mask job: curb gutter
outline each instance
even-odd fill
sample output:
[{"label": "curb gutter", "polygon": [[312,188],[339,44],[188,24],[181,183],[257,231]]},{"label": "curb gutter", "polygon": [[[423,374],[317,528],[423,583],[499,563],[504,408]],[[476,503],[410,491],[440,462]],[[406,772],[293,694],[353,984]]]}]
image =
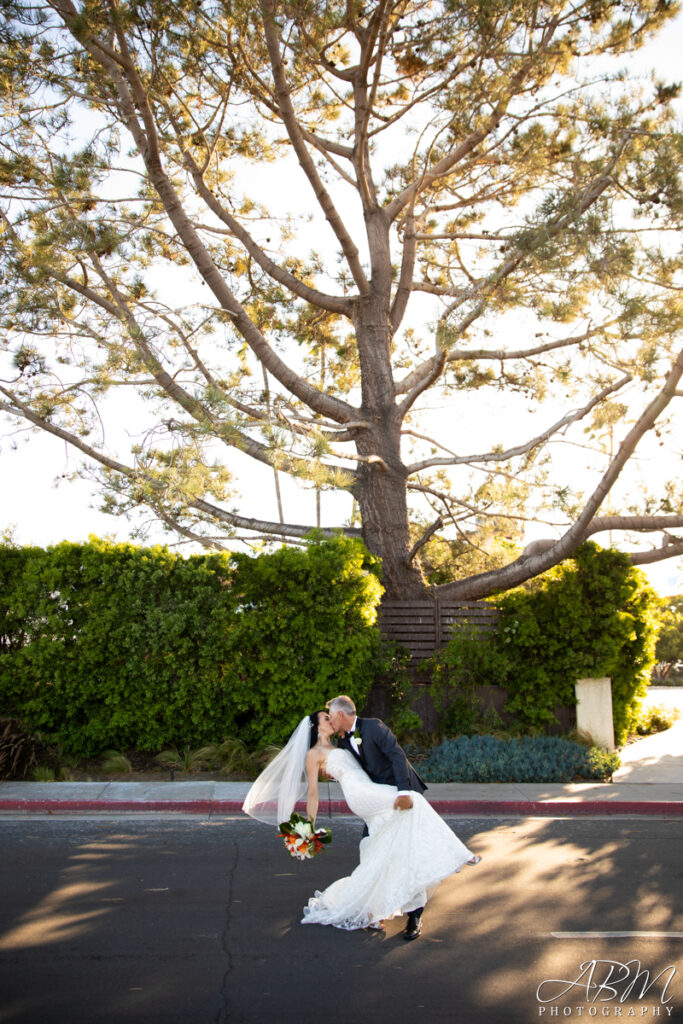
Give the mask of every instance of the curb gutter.
[{"label": "curb gutter", "polygon": [[[571,816],[632,814],[656,816],[683,816],[683,801],[593,800],[576,801],[558,800],[537,801],[481,800],[469,799],[465,800],[435,800],[430,802],[434,809],[443,814],[468,815],[486,815]],[[147,813],[160,812],[205,815],[229,815],[242,814],[242,800],[166,800],[162,801],[126,800],[52,800],[0,799],[0,812],[48,813],[53,814],[80,812],[106,812],[110,813],[133,812]],[[344,801],[321,801],[320,810],[330,816],[352,813]],[[305,809],[304,805],[296,805],[301,809]]]}]

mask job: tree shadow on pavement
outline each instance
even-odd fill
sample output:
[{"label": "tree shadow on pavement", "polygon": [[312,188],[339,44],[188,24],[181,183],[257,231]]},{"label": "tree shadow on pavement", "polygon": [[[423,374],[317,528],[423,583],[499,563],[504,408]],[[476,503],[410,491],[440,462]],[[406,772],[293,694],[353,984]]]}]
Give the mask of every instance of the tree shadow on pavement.
[{"label": "tree shadow on pavement", "polygon": [[[467,867],[441,885],[424,913],[424,933],[418,942],[406,943],[401,936],[404,918],[388,922],[386,937],[299,924],[299,910],[313,891],[354,868],[356,860],[355,833],[335,834],[335,856],[326,863],[276,869],[268,879],[265,870],[256,890],[249,887],[244,863],[238,877],[249,916],[232,921],[240,940],[234,943],[227,1020],[249,1023],[277,1018],[277,1006],[321,1007],[326,1022],[360,1019],[382,1022],[457,1021],[516,1024],[550,1017],[550,1006],[543,1012],[535,994],[547,978],[577,979],[582,962],[608,959],[623,962],[636,958],[654,974],[677,961],[683,944],[674,940],[647,938],[560,937],[557,933],[634,932],[683,932],[680,904],[682,870],[677,853],[683,828],[681,821],[606,819],[449,820],[456,833],[484,858],[476,868]],[[643,1000],[620,1001],[624,985],[615,998],[589,1004],[595,993],[577,988],[556,1003],[560,1017],[570,1005],[574,1016],[594,1014],[618,1005],[624,1015],[632,1004],[641,1013]],[[646,1006],[660,1005],[661,983],[647,993]],[[678,994],[678,1012],[683,1009],[683,992]]]},{"label": "tree shadow on pavement", "polygon": [[230,876],[237,858],[237,844],[221,830],[198,821],[113,821],[101,818],[1,822],[0,839],[0,1020],[3,1024],[168,1024],[215,1020],[221,1011],[221,988],[226,959],[224,933]]},{"label": "tree shadow on pavement", "polygon": [[[111,821],[101,818],[66,821],[3,822],[0,843],[0,1024],[279,1024],[325,1022],[512,1024],[551,1019],[550,1007],[537,1001],[538,986],[550,979],[577,979],[582,962],[636,959],[654,974],[680,961],[683,943],[662,933],[682,932],[681,899],[683,819],[604,818],[596,819],[447,819],[454,830],[484,860],[443,882],[425,910],[423,936],[410,944],[402,939],[403,917],[387,923],[386,936],[299,924],[308,898],[357,866],[361,826],[355,819],[334,819],[332,846],[313,862],[290,861],[272,829],[244,819]],[[670,987],[672,1014],[666,1015],[661,980],[642,998],[588,1000],[594,993],[576,988],[556,1002],[558,1017],[614,1016],[657,1006],[659,1019],[682,1020],[683,994],[678,975]],[[610,938],[604,932],[649,933],[640,937]]]}]

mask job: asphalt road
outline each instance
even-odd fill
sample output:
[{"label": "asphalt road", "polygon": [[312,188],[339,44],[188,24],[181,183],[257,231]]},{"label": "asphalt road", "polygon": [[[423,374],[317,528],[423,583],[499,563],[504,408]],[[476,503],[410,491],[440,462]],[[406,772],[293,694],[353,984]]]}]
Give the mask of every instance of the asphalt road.
[{"label": "asphalt road", "polygon": [[683,1021],[683,820],[636,818],[546,819],[448,819],[453,829],[485,860],[442,883],[424,914],[424,936],[412,944],[401,939],[402,919],[388,922],[386,937],[298,924],[308,895],[355,867],[362,826],[349,818],[333,821],[334,843],[314,862],[291,862],[271,829],[242,819],[45,818],[0,818],[0,1023],[19,1024],[281,1024],[319,1022],[519,1024],[535,1021],[600,1018]]}]

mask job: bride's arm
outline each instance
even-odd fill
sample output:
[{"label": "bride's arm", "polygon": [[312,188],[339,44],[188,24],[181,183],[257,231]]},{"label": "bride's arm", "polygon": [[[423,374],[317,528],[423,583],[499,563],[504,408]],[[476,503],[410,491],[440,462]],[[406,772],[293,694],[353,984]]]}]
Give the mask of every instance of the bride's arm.
[{"label": "bride's arm", "polygon": [[318,791],[319,761],[315,751],[312,748],[308,753],[306,760],[306,766],[308,783],[307,802],[306,806],[307,810],[307,816],[314,825],[317,813],[319,800]]}]

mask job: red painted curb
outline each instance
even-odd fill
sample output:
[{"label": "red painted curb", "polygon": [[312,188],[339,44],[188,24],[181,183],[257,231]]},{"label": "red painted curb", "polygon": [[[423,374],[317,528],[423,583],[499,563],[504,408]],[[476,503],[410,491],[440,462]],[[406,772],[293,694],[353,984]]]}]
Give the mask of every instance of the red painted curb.
[{"label": "red painted curb", "polygon": [[[526,816],[572,816],[610,814],[668,815],[683,815],[683,801],[529,801],[473,800],[436,800],[431,804],[440,813],[490,815],[510,814]],[[242,800],[170,800],[166,801],[38,800],[0,800],[0,811],[16,811],[50,813],[87,812],[161,812],[195,814],[241,814]],[[334,814],[352,814],[344,801],[321,801],[321,811]]]},{"label": "red painted curb", "polygon": [[[158,811],[204,814],[211,813],[213,801],[209,800],[199,800],[183,801],[179,800],[159,801],[136,801],[124,800],[116,801],[94,800],[8,800],[0,800],[0,810],[15,810],[41,812],[104,811],[116,812],[121,811],[139,811],[143,812]],[[235,808],[241,809],[241,803],[235,803]]]},{"label": "red painted curb", "polygon": [[618,814],[683,815],[683,801],[608,801],[604,800],[568,801],[485,801],[478,800],[457,801],[442,800],[432,805],[442,813],[474,814],[491,813],[512,813],[532,816]]}]

